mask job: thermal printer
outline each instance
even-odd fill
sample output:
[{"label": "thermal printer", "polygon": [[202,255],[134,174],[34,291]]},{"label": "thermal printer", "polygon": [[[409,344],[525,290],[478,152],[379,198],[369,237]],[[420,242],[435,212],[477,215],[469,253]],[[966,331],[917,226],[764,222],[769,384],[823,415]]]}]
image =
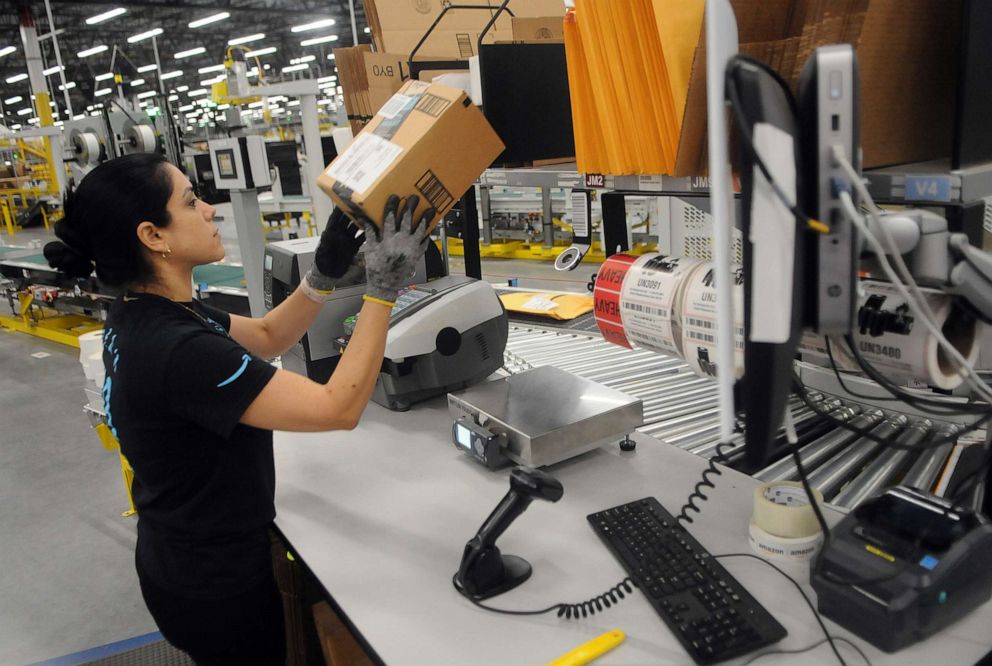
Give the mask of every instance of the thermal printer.
[{"label": "thermal printer", "polygon": [[487,282],[462,276],[449,276],[402,290],[391,313],[382,370],[371,400],[393,410],[404,411],[416,402],[472,385],[488,377],[504,364],[503,356],[508,337],[508,316],[493,287]]},{"label": "thermal printer", "polygon": [[[366,287],[364,281],[349,285],[339,284],[332,297],[324,306],[302,339],[282,357],[283,367],[321,382],[326,382],[336,366],[340,353],[336,339],[344,334],[344,320],[360,311]],[[263,262],[263,302],[267,311],[277,306],[295,290],[310,267],[319,241],[319,237],[309,237],[266,244]],[[418,265],[415,274],[410,278],[411,284],[427,282],[427,272],[423,258]]]},{"label": "thermal printer", "polygon": [[811,584],[817,595],[819,612],[886,652],[894,652],[942,630],[991,598],[992,582],[992,525],[984,515],[912,488],[899,485],[859,505],[838,524],[811,565]]}]

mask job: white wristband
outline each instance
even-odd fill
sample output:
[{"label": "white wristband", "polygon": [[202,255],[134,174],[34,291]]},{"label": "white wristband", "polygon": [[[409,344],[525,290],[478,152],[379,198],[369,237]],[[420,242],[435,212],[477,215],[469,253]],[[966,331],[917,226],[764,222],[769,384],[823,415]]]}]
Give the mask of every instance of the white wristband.
[{"label": "white wristband", "polygon": [[321,304],[325,303],[332,297],[334,290],[325,291],[314,288],[307,279],[303,279],[299,285],[299,289],[307,298],[316,303]]}]

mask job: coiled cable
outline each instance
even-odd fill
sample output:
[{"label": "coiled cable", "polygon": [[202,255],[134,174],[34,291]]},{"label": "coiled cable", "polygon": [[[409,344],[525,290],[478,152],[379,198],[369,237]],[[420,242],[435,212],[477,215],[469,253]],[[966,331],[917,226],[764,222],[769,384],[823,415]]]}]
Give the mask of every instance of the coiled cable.
[{"label": "coiled cable", "polygon": [[700,504],[708,500],[708,496],[704,494],[703,490],[716,487],[712,479],[722,475],[722,471],[717,465],[726,462],[725,453],[723,449],[729,443],[721,441],[716,447],[714,456],[709,459],[708,466],[702,473],[701,479],[694,487],[693,491],[688,497],[686,503],[682,506],[676,521],[681,527],[685,528],[687,524],[693,524],[693,517],[688,514],[690,510],[697,514],[701,513]]},{"label": "coiled cable", "polygon": [[557,611],[557,617],[568,619],[577,619],[589,617],[602,612],[623,600],[626,594],[630,594],[637,585],[633,579],[628,577],[604,593],[581,603],[570,603],[560,602],[544,609],[528,611],[495,608],[482,603],[464,592],[456,583],[457,574],[452,579],[452,583],[459,593],[478,607],[488,611],[511,615],[537,615]]}]

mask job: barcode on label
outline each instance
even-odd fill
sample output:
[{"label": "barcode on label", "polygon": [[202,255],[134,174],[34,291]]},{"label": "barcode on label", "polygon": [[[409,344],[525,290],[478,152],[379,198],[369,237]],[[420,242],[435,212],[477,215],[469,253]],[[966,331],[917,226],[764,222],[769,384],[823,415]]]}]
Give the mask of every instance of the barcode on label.
[{"label": "barcode on label", "polygon": [[688,325],[702,328],[707,329],[712,329],[715,327],[714,322],[690,317],[687,320]]},{"label": "barcode on label", "polygon": [[428,170],[418,181],[416,186],[418,190],[430,203],[438,213],[446,212],[455,199],[437,177],[432,170]]},{"label": "barcode on label", "polygon": [[687,330],[687,336],[691,339],[703,342],[711,343],[715,343],[715,337],[711,335],[691,330]]},{"label": "barcode on label", "polygon": [[387,119],[393,119],[411,101],[411,97],[397,93],[392,96],[380,109],[377,114]]},{"label": "barcode on label", "polygon": [[430,94],[424,94],[414,108],[417,110],[434,117],[440,116],[451,104],[449,100]]},{"label": "barcode on label", "polygon": [[373,134],[361,133],[352,143],[327,169],[325,173],[356,193],[363,193],[372,185],[403,151],[401,147],[387,140]]},{"label": "barcode on label", "polygon": [[573,192],[570,198],[570,212],[571,222],[573,229],[573,237],[580,238],[584,238],[589,236],[589,224],[587,212],[588,201],[586,193],[580,192]]},{"label": "barcode on label", "polygon": [[654,307],[652,306],[624,301],[622,304],[625,310],[651,315],[662,316],[667,316],[667,309]]}]

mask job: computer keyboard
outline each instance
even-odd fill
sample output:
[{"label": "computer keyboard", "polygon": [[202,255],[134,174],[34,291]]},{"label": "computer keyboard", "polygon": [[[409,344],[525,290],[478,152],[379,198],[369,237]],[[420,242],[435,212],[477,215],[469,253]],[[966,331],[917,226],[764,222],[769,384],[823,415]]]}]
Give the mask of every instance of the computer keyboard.
[{"label": "computer keyboard", "polygon": [[710,664],[745,654],[782,639],[788,633],[688,532],[678,526],[672,515],[654,498],[649,497],[589,515],[589,522],[647,597],[657,612],[698,664]]}]

